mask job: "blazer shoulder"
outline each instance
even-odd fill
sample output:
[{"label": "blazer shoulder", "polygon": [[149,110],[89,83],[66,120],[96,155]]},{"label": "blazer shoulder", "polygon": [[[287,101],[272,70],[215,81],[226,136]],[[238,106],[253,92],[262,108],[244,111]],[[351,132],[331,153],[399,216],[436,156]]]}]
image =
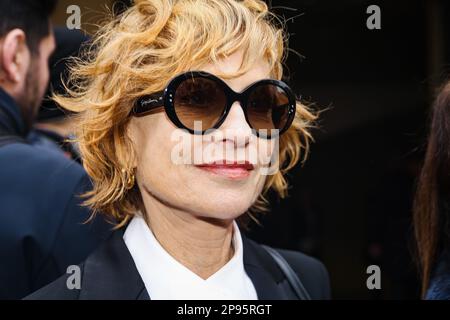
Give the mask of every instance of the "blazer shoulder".
[{"label": "blazer shoulder", "polygon": [[282,249],[276,249],[286,260],[301,280],[312,299],[330,299],[331,295],[330,282],[328,272],[326,268],[322,262],[315,258],[298,251]]},{"label": "blazer shoulder", "polygon": [[[323,263],[317,259],[307,255],[298,251],[274,248],[276,250],[280,253],[297,275],[312,299],[319,300],[326,300],[331,298],[331,294],[330,283],[328,273]],[[246,259],[248,260],[250,255],[260,257],[259,262],[263,264],[265,269],[272,270],[272,274],[277,273],[282,274],[281,270],[267,251],[257,242],[243,235],[242,239],[245,249],[249,250],[252,253],[246,255],[244,250],[244,264]],[[275,280],[279,282],[279,276],[276,276]],[[252,258],[252,263],[257,258]]]},{"label": "blazer shoulder", "polygon": [[[80,289],[75,288],[70,290],[69,286],[74,284],[71,278],[71,274],[65,274],[60,277],[54,281],[31,294],[25,297],[23,300],[78,300],[80,295]],[[79,265],[81,273],[83,273],[84,265]]]},{"label": "blazer shoulder", "polygon": [[[78,180],[85,172],[83,168],[79,163],[67,158],[60,152],[43,147],[24,143],[12,143],[0,148],[0,161],[9,172],[13,169],[31,171],[33,175],[45,177],[49,175],[60,177],[62,181],[73,180],[73,179]],[[18,158],[22,161],[13,161]],[[35,169],[39,167],[39,171]],[[70,173],[69,177],[66,176]]]}]

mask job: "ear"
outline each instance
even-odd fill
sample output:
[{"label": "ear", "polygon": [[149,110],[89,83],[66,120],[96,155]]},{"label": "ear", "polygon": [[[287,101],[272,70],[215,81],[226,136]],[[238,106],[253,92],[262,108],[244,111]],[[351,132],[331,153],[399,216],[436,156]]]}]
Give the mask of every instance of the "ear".
[{"label": "ear", "polygon": [[13,29],[5,36],[4,41],[0,45],[0,55],[2,71],[5,78],[11,82],[18,83],[24,80],[30,63],[30,52],[26,43],[26,36],[23,30],[19,29]]}]

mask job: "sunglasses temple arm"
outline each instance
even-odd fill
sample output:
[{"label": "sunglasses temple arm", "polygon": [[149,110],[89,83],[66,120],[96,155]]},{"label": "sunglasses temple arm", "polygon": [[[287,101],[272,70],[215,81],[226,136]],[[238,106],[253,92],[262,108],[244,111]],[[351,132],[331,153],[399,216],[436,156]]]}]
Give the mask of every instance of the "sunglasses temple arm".
[{"label": "sunglasses temple arm", "polygon": [[150,113],[152,111],[157,108],[163,107],[164,105],[164,101],[163,97],[164,91],[161,91],[148,95],[143,96],[138,99],[135,104],[132,111],[134,115],[146,115]]}]

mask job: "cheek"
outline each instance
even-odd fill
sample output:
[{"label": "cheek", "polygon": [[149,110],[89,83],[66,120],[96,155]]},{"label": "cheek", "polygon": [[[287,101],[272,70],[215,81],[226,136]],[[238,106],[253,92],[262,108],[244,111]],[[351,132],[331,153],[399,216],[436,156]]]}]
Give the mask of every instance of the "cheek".
[{"label": "cheek", "polygon": [[171,158],[171,154],[176,142],[172,142],[171,138],[175,129],[171,123],[165,118],[165,114],[161,114],[141,118],[137,127],[138,137],[135,143],[135,147],[137,155],[137,176],[143,187],[159,193],[163,193],[172,188],[180,179],[180,172],[181,168],[173,163]]},{"label": "cheek", "polygon": [[49,67],[47,59],[42,57],[44,55],[41,55],[39,59],[35,65],[33,71],[35,75],[32,77],[36,80],[34,86],[38,92],[36,92],[40,95],[38,96],[43,97],[48,86],[50,75]]},{"label": "cheek", "polygon": [[170,128],[164,124],[165,120],[160,114],[141,118],[140,119],[137,127],[138,137],[135,147],[137,151],[138,165],[138,170],[147,175],[152,172],[160,172],[167,166],[170,159],[167,154],[170,147],[167,142],[169,141],[170,135]]},{"label": "cheek", "polygon": [[270,175],[273,170],[278,170],[279,150],[279,139],[273,139],[269,140],[265,139],[257,139],[257,143],[255,144],[256,152],[258,158],[258,162],[260,166],[260,172],[264,175]]},{"label": "cheek", "polygon": [[45,85],[45,89],[46,88],[50,77],[49,65],[48,64],[48,59],[43,59],[40,63],[40,68],[39,72],[40,76],[40,79],[43,85]]}]

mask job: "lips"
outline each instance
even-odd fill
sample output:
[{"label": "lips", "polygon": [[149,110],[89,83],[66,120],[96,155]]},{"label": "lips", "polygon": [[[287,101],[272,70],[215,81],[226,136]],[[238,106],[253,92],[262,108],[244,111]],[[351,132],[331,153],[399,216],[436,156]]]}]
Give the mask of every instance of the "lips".
[{"label": "lips", "polygon": [[247,161],[243,162],[231,161],[221,160],[210,163],[206,164],[196,165],[196,167],[207,172],[227,178],[232,179],[236,179],[238,180],[247,178],[250,174],[253,169],[254,171],[254,165]]}]

